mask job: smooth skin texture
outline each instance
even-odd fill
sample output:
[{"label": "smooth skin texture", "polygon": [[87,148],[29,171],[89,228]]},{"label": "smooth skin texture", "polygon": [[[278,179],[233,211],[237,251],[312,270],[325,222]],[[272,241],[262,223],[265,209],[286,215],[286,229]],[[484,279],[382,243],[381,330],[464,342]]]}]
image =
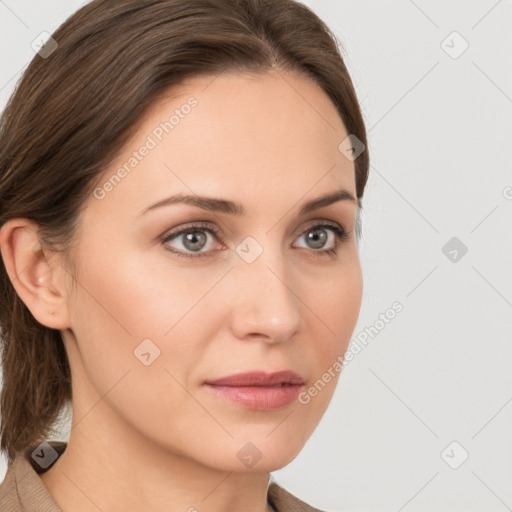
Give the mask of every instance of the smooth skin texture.
[{"label": "smooth skin texture", "polygon": [[[17,292],[39,323],[61,330],[72,370],[73,416],[68,448],[54,466],[40,476],[63,511],[156,512],[186,510],[265,512],[269,473],[292,462],[316,428],[331,399],[339,373],[306,405],[296,402],[275,411],[253,411],[210,393],[203,381],[247,371],[292,369],[304,377],[308,390],[345,352],[359,316],[363,285],[355,231],[357,205],[345,199],[299,217],[303,203],[343,188],[355,196],[355,164],[339,152],[338,146],[348,135],[334,105],[319,86],[300,74],[275,70],[262,74],[235,73],[197,77],[168,92],[152,105],[130,141],[103,175],[105,183],[145,142],[154,129],[192,96],[199,103],[102,199],[90,197],[81,217],[76,255],[79,269],[76,290],[71,291],[71,277],[58,255],[40,251],[34,224],[24,219],[13,219],[4,225],[0,239],[2,255]],[[176,193],[204,195],[241,202],[247,213],[241,216],[209,211],[187,204],[175,204],[139,214],[154,203]],[[220,237],[200,229],[199,238],[188,243],[183,234],[163,243],[162,236],[198,221],[208,222],[219,229]],[[348,233],[333,256],[319,253],[336,247],[336,233],[324,227],[325,243],[307,237],[315,226],[327,222],[340,226]],[[147,367],[133,353],[146,337],[157,346],[161,354]],[[249,264],[235,250],[250,235],[264,251]],[[250,441],[261,453],[261,459],[249,469],[236,454]],[[189,253],[196,258],[179,257],[166,249]]]}]

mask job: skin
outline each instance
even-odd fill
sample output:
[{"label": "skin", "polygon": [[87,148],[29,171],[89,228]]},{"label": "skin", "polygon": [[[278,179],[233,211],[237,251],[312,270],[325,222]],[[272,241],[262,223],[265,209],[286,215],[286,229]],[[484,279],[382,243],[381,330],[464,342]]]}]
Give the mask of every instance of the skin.
[{"label": "skin", "polygon": [[[205,380],[252,370],[294,370],[305,378],[308,390],[346,350],[359,316],[363,285],[355,231],[357,205],[345,199],[300,217],[297,211],[307,201],[342,188],[356,196],[354,164],[337,149],[348,134],[333,104],[318,85],[294,72],[271,72],[263,74],[225,74],[191,79],[153,104],[132,138],[104,173],[103,184],[144,142],[153,129],[193,96],[199,103],[104,199],[89,197],[78,231],[76,290],[71,288],[71,277],[59,255],[39,247],[35,224],[25,219],[13,219],[2,226],[1,253],[16,291],[39,323],[61,331],[72,370],[73,416],[67,450],[41,478],[62,510],[155,512],[181,510],[265,512],[269,474],[293,461],[316,428],[330,401],[340,373],[305,405],[296,402],[275,411],[254,411],[213,395],[202,385]],[[179,191],[240,201],[248,212],[240,217],[183,204],[162,207],[138,217],[144,208]],[[183,235],[163,243],[158,237],[194,221],[207,221],[220,229],[222,242],[205,230],[204,258],[179,258],[164,247],[194,255]],[[327,229],[325,245],[314,245],[306,236],[322,220],[341,225],[349,235],[339,243],[337,255],[318,255],[321,250],[336,247],[335,233]],[[262,254],[250,264],[238,255],[235,248],[250,235],[264,248]],[[147,367],[134,356],[134,349],[147,337],[160,349],[160,355]],[[250,441],[261,453],[261,459],[250,469],[236,455]]]}]

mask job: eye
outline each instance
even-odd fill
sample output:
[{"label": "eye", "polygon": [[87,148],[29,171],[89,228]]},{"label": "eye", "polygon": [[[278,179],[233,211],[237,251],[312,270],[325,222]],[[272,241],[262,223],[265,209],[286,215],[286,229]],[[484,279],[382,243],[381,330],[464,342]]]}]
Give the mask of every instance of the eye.
[{"label": "eye", "polygon": [[[216,226],[207,222],[200,222],[170,233],[166,235],[161,239],[162,243],[167,244],[171,241],[183,237],[178,250],[172,249],[168,246],[164,248],[179,257],[192,258],[207,257],[211,255],[212,250],[202,251],[208,244],[208,236],[204,233],[208,233],[225,245],[224,241],[220,237],[220,232]],[[348,238],[348,234],[339,224],[324,223],[312,225],[304,231],[300,237],[306,237],[306,242],[312,250],[315,256],[331,256],[337,254],[340,243]],[[320,250],[327,242],[331,247],[327,249]]]},{"label": "eye", "polygon": [[[209,256],[209,252],[198,252],[205,247],[208,237],[203,233],[208,233],[216,237],[221,243],[225,243],[220,238],[220,231],[213,225],[206,222],[202,222],[188,226],[175,232],[170,233],[162,239],[162,243],[167,243],[172,240],[181,237],[183,237],[181,244],[184,247],[178,251],[168,248],[165,249],[175,254],[180,257],[193,258]],[[183,250],[198,254],[187,254],[187,253]]]},{"label": "eye", "polygon": [[299,239],[306,236],[306,243],[315,250],[323,247],[328,243],[331,247],[326,249],[314,251],[315,255],[322,256],[332,256],[337,254],[340,243],[348,238],[348,233],[340,226],[337,224],[326,223],[322,224],[316,224],[306,229]]}]

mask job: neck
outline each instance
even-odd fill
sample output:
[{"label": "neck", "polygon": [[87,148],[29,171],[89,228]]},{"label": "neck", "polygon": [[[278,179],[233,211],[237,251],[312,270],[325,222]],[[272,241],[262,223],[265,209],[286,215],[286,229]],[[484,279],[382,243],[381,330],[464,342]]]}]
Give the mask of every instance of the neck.
[{"label": "neck", "polygon": [[79,414],[84,420],[73,425],[66,449],[52,467],[39,475],[63,512],[78,510],[82,512],[97,512],[101,510],[112,512],[136,512],[180,510],[194,512],[206,509],[210,512],[226,512],[236,510],[247,512],[274,512],[267,502],[267,491],[270,473],[266,471],[249,472],[223,471],[174,452],[128,429],[121,428],[112,417],[104,418],[100,424],[93,420],[99,416]]}]

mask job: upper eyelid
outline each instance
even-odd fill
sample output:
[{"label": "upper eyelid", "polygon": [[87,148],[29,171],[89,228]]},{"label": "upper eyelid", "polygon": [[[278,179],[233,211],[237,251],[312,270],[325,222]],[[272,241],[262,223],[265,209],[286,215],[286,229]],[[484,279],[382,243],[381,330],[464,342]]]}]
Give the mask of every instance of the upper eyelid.
[{"label": "upper eyelid", "polygon": [[[173,228],[165,232],[161,237],[163,239],[178,236],[189,230],[194,229],[211,231],[218,236],[222,233],[222,229],[218,228],[215,224],[209,221],[191,221],[184,226]],[[304,231],[321,224],[325,224],[327,225],[332,224],[333,227],[338,227],[347,233],[351,232],[345,229],[344,223],[332,220],[324,219],[312,219],[302,224],[302,227],[298,229],[293,233],[302,235]]]}]

